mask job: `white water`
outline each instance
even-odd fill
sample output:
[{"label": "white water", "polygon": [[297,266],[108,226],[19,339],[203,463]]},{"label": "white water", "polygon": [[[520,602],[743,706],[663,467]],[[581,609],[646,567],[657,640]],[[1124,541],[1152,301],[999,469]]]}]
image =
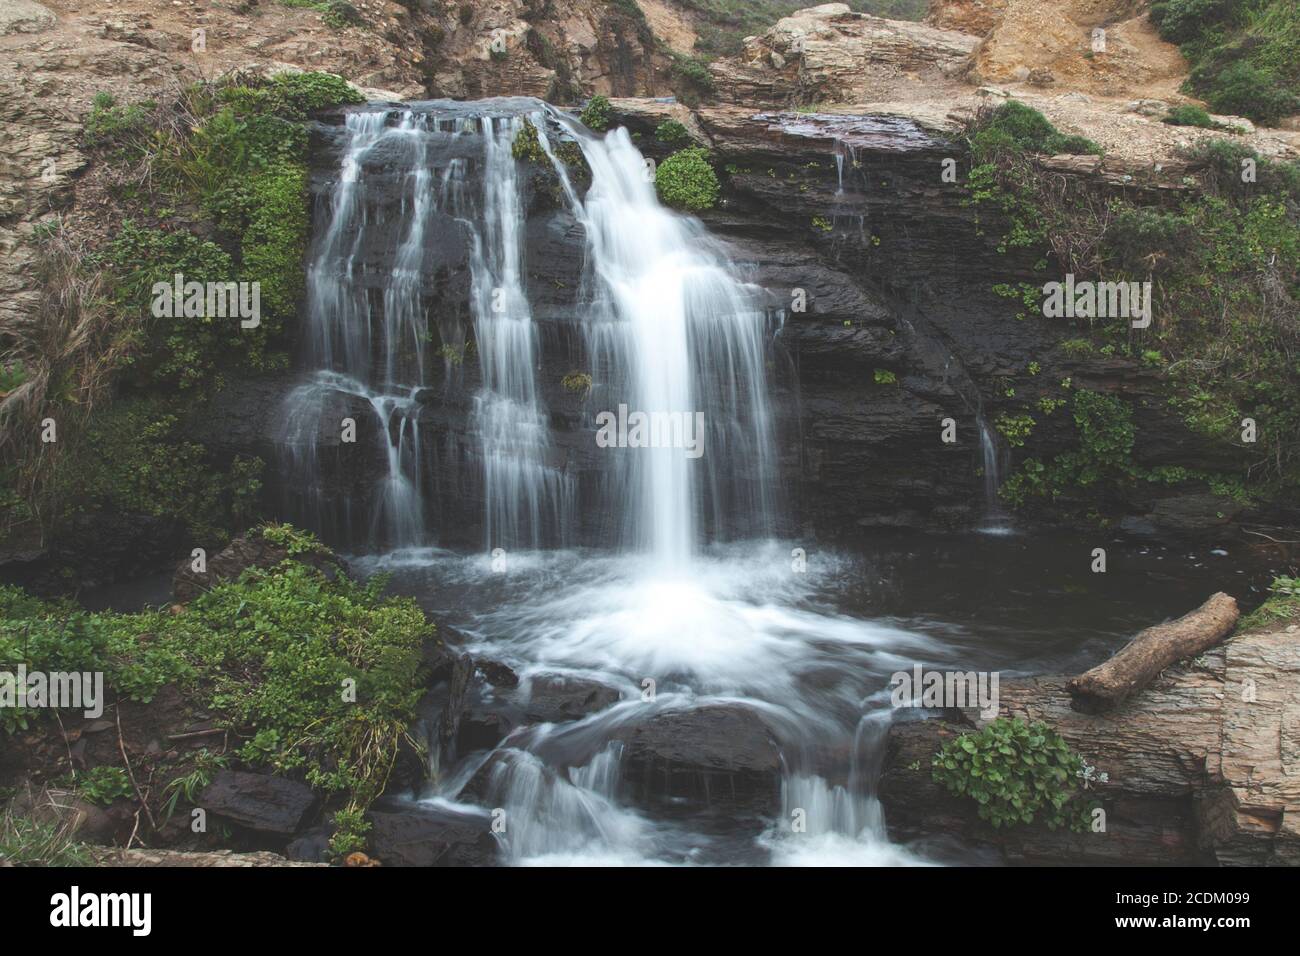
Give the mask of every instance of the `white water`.
[{"label": "white water", "polygon": [[[697,221],[661,207],[640,154],[624,129],[599,138],[571,125],[593,176],[581,199],[558,161],[564,194],[587,239],[586,275],[574,306],[592,382],[588,416],[624,405],[641,412],[704,416],[703,457],[689,458],[682,448],[602,448],[603,485],[592,497],[616,547],[608,551],[539,550],[565,538],[575,500],[575,479],[556,455],[537,375],[541,345],[528,294],[520,170],[509,149],[523,122],[519,112],[488,110],[455,126],[474,148],[439,163],[422,132],[442,130],[436,114],[350,114],[342,170],[308,276],[309,357],[317,371],[287,403],[282,436],[292,468],[309,490],[318,476],[340,396],[370,410],[387,441],[386,469],[366,520],[375,531],[366,540],[400,549],[361,561],[361,567],[427,574],[456,595],[452,612],[471,639],[470,652],[507,662],[528,682],[546,672],[594,679],[621,690],[624,702],[575,722],[524,728],[499,746],[485,806],[506,810],[505,854],[517,863],[912,863],[913,855],[889,844],[873,784],[887,704],[881,691],[890,672],[947,654],[941,643],[899,628],[830,612],[823,593],[831,557],[811,576],[792,565],[791,544],[770,541],[779,510],[766,368],[771,327],[753,289],[729,265],[727,252]],[[487,551],[506,549],[505,571],[486,554],[469,557],[417,547],[426,540],[416,390],[425,383],[425,303],[420,289],[431,213],[455,216],[469,239],[472,313],[481,383],[473,399],[472,427],[482,471]],[[780,814],[760,835],[701,831],[691,819],[655,819],[621,800],[621,729],[655,711],[707,704],[742,705],[760,716],[780,744],[786,769]],[[373,230],[362,167],[373,151],[391,149],[406,177],[392,276],[383,279],[383,322],[373,322],[360,254]],[[435,802],[462,809],[459,791],[478,764],[444,769]],[[541,110],[531,115],[553,160]],[[647,678],[657,685],[653,701],[640,699]],[[791,826],[796,810],[807,819],[806,831]]]}]

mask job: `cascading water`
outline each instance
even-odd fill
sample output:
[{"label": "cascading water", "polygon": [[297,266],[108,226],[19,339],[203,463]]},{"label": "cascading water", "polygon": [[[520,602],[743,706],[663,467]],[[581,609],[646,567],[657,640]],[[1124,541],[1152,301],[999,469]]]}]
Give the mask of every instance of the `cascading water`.
[{"label": "cascading water", "polygon": [[754,291],[736,280],[723,264],[726,258],[696,221],[673,214],[660,205],[644,160],[623,128],[600,138],[584,136],[579,140],[592,173],[592,186],[575,211],[586,231],[594,292],[583,323],[593,376],[612,413],[618,405],[691,428],[701,422],[698,458],[688,457],[680,441],[618,455],[615,484],[620,498],[629,497],[623,537],[626,544],[653,554],[661,566],[684,570],[700,541],[701,515],[716,538],[735,533],[727,518],[749,515],[752,533],[771,532],[773,451],[765,372],[766,314],[754,302]]},{"label": "cascading water", "polygon": [[[424,385],[424,312],[420,291],[426,227],[433,201],[427,157],[426,117],[405,110],[396,125],[389,125],[390,112],[351,113],[345,122],[348,140],[337,187],[330,195],[325,228],[314,247],[307,275],[306,362],[316,372],[288,396],[283,410],[280,444],[286,458],[291,514],[338,537],[355,537],[356,519],[346,498],[332,507],[322,480],[322,454],[354,441],[369,428],[383,448],[386,473],[375,490],[368,514],[361,517],[364,540],[389,547],[419,543],[425,534],[421,493],[421,459],[414,393]],[[370,222],[368,187],[360,165],[367,153],[383,147],[393,148],[407,170],[400,204],[403,233],[382,288],[382,326],[376,320],[370,288],[373,281],[359,253],[386,224]],[[353,416],[359,411],[370,418],[358,423]]]},{"label": "cascading water", "polygon": [[494,118],[481,118],[484,153],[482,229],[472,229],[472,305],[483,386],[475,401],[475,426],[480,439],[487,507],[486,523],[488,548],[537,547],[543,543],[545,529],[553,529],[552,539],[563,541],[573,494],[572,481],[548,459],[550,444],[546,411],[540,400],[534,374],[539,355],[536,332],[523,280],[520,191],[511,145],[523,124],[518,117]]},{"label": "cascading water", "polygon": [[[791,547],[772,541],[780,511],[767,372],[774,321],[701,223],[661,207],[643,158],[624,129],[597,137],[533,101],[489,101],[476,106],[431,104],[347,114],[339,175],[318,208],[319,235],[309,268],[307,365],[314,371],[286,404],[282,437],[300,508],[319,526],[352,529],[346,540],[367,550],[402,548],[360,559],[358,566],[399,570],[409,588],[433,605],[446,593],[472,653],[505,661],[519,673],[525,695],[549,674],[619,689],[623,702],[571,723],[525,725],[495,748],[445,767],[430,801],[463,812],[467,782],[482,775],[475,801],[504,809],[511,824],[500,842],[514,861],[712,862],[733,859],[910,861],[908,854],[888,844],[873,787],[887,704],[881,692],[887,673],[920,655],[942,660],[943,646],[913,632],[824,612],[824,592],[855,572],[827,556],[815,577],[791,563]],[[738,707],[758,716],[782,749],[784,805],[761,838],[716,832],[695,820],[662,819],[630,803],[624,790],[624,739],[637,722],[705,707]],[[569,305],[573,352],[591,378],[583,413],[596,485],[579,496],[576,476],[553,437],[540,375],[541,341],[526,265],[525,165],[511,150],[526,121],[533,125],[560,185],[558,196],[586,244],[582,279]],[[478,354],[466,428],[481,485],[486,545],[509,552],[508,573],[486,559],[411,548],[433,533],[421,502],[430,494],[420,427],[435,325],[445,353]],[[343,453],[332,433],[341,411],[363,410],[386,446],[362,516],[350,514],[351,501],[323,493],[326,458]],[[435,311],[425,282],[447,264],[467,271],[472,343]],[[596,442],[600,414],[658,416],[669,442]],[[599,512],[605,550],[565,550],[578,498]],[[575,138],[591,176],[585,193],[575,187],[551,143],[555,135]],[[788,823],[794,810],[806,812],[810,828],[796,837]],[[402,191],[393,222],[393,200],[379,194],[381,180]],[[461,266],[448,250],[452,227],[465,252]]]}]

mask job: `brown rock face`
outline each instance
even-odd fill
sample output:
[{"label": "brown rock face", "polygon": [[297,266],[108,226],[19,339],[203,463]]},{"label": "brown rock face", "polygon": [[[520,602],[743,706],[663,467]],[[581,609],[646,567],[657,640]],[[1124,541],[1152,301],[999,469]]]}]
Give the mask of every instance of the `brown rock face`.
[{"label": "brown rock face", "polygon": [[1045,677],[1002,683],[1000,716],[1046,721],[1064,737],[1075,752],[1109,779],[1094,789],[1106,812],[1106,831],[1084,834],[1053,832],[1037,825],[997,831],[978,820],[972,802],[953,796],[930,778],[930,758],[945,740],[974,726],[942,719],[899,723],[890,730],[889,754],[880,787],[891,831],[900,836],[949,832],[993,845],[1010,862],[1263,865],[1296,865],[1300,858],[1300,745],[1296,689],[1300,684],[1300,632],[1293,623],[1266,630],[1244,633],[1193,660],[1174,665],[1142,693],[1105,715],[1086,715],[1072,709],[1064,677]]},{"label": "brown rock face", "polygon": [[[1102,96],[1139,96],[1157,98],[1175,96],[1187,67],[1176,47],[1161,40],[1145,11],[1129,0],[1004,0],[1000,3],[945,3],[930,16],[936,24],[967,22],[985,37],[972,63],[972,77],[983,83],[1016,83],[1051,74],[1057,86]],[[965,21],[961,12],[971,7],[971,16]],[[975,7],[984,7],[986,16],[977,15]]]},{"label": "brown rock face", "polygon": [[933,0],[926,22],[940,29],[957,31],[981,37],[987,35],[1000,21],[1007,7],[1013,0]]},{"label": "brown rock face", "polygon": [[748,39],[739,61],[728,61],[712,66],[716,84],[730,101],[746,104],[849,102],[889,96],[903,86],[960,73],[978,42],[977,37],[907,21],[894,21],[851,12],[847,4],[833,3],[801,10],[781,20],[761,36]]}]

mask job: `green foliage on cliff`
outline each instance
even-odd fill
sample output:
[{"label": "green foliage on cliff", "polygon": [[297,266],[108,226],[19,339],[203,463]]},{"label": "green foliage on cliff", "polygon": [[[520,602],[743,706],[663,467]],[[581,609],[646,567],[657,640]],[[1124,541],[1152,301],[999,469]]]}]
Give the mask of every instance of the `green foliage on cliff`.
[{"label": "green foliage on cliff", "polygon": [[[10,416],[4,443],[31,452],[40,420],[57,420],[59,443],[25,459],[33,466],[0,476],[0,528],[39,515],[42,533],[56,532],[73,501],[70,488],[91,487],[89,502],[172,519],[206,538],[220,537],[217,519],[233,520],[240,509],[198,503],[215,497],[190,471],[241,489],[257,483],[248,463],[201,462],[202,449],[183,439],[179,408],[149,416],[147,441],[121,441],[115,447],[122,466],[96,478],[75,461],[59,465],[59,459],[121,426],[110,410],[113,393],[129,391],[146,399],[183,389],[196,396],[183,411],[199,412],[202,399],[225,385],[229,378],[285,366],[285,322],[294,315],[303,286],[302,263],[308,235],[306,118],[315,110],[362,101],[360,93],[340,77],[324,73],[283,74],[270,78],[241,78],[190,85],[166,102],[121,105],[107,92],[93,98],[83,138],[113,204],[114,232],[93,251],[77,246],[56,228],[50,241],[42,240],[41,270],[49,314],[39,327],[60,333],[14,352],[27,372],[19,415]],[[174,288],[177,275],[183,283],[220,283],[225,309],[204,295],[204,308],[158,298],[156,283]],[[237,309],[237,283],[257,284],[257,323]],[[148,496],[135,498],[146,475],[154,476]],[[162,470],[169,448],[174,454],[173,471]],[[8,348],[2,358],[7,369],[13,365]],[[122,414],[133,419],[138,405]]]},{"label": "green foliage on cliff", "polygon": [[670,119],[664,121],[656,128],[655,135],[657,141],[671,147],[681,146],[691,141],[690,135],[686,127],[677,120]]},{"label": "green foliage on cliff", "polygon": [[[0,585],[0,666],[45,671],[104,672],[108,694],[148,702],[164,684],[174,684],[230,731],[240,762],[297,776],[333,797],[335,806],[362,811],[385,786],[424,686],[420,676],[420,649],[434,630],[412,599],[384,597],[381,577],[361,585],[340,574],[332,577],[290,560],[271,570],[251,569],[194,600],[182,614],[151,610],[132,614],[83,611],[71,602],[42,602],[15,588]],[[0,730],[10,734],[48,715],[47,710],[0,709]]]},{"label": "green foliage on cliff", "polygon": [[1149,14],[1164,39],[1177,44],[1192,67],[1184,89],[1206,100],[1215,112],[1240,115],[1267,125],[1276,125],[1283,117],[1300,111],[1300,14],[1293,0],[1169,0],[1153,4]]},{"label": "green foliage on cliff", "polygon": [[581,122],[591,130],[597,132],[603,132],[607,130],[612,119],[613,113],[611,104],[604,95],[593,95],[581,112],[579,117]]},{"label": "green foliage on cliff", "polygon": [[[1046,281],[1050,255],[1060,273],[1073,273],[1077,281],[1151,283],[1152,322],[1148,329],[1134,329],[1126,315],[1080,319],[1061,349],[1073,358],[1123,357],[1160,372],[1167,400],[1191,430],[1238,451],[1240,466],[1225,472],[1139,468],[1115,449],[1133,445],[1131,414],[1081,393],[1073,400],[1078,446],[1047,460],[1031,453],[1001,491],[1014,505],[1066,495],[1096,502],[1121,482],[1205,481],[1213,492],[1244,500],[1275,499],[1300,483],[1300,370],[1293,358],[1300,337],[1300,165],[1269,162],[1234,140],[1218,138],[1201,142],[1186,156],[1201,181],[1169,201],[1147,205],[1135,194],[1118,195],[1083,178],[1047,181],[1023,146],[1047,141],[1048,129],[1033,113],[1006,105],[979,115],[967,133],[974,165],[966,182],[970,203],[999,211],[1000,250],[1043,250],[1040,268]],[[1255,441],[1244,438],[1245,418],[1256,423]],[[1011,296],[1017,287],[1003,283],[993,290]],[[1106,435],[1115,439],[1110,448],[1093,447]],[[1027,301],[1026,317],[1040,311]]]},{"label": "green foliage on cliff", "polygon": [[1082,137],[1062,134],[1039,112],[1014,100],[992,108],[982,108],[965,130],[965,139],[970,153],[971,167],[965,186],[969,205],[992,207],[1007,228],[998,247],[1001,252],[1040,245],[1048,239],[1048,220],[1040,201],[1041,176],[1033,158],[1036,154],[1101,154],[1101,147]]},{"label": "green foliage on cliff", "polygon": [[1053,830],[1067,828],[1077,832],[1088,832],[1095,802],[1087,796],[1084,781],[1092,779],[1087,766],[1060,735],[1043,722],[999,717],[977,733],[966,733],[946,742],[932,760],[932,778],[954,795],[968,797],[978,803],[978,816],[996,828],[1041,822]]},{"label": "green foliage on cliff", "polygon": [[229,529],[243,527],[255,517],[263,467],[261,459],[237,457],[232,461],[218,463],[201,444],[185,439],[178,416],[179,403],[149,397],[121,399],[92,417],[73,447],[60,461],[53,478],[54,494],[67,514],[83,513],[142,514],[174,520],[183,527],[191,540],[199,544],[220,544],[227,540]]},{"label": "green foliage on cliff", "polygon": [[691,147],[675,152],[657,165],[655,172],[655,182],[661,200],[667,205],[686,210],[701,210],[713,207],[717,201],[720,189],[718,178],[708,160],[708,151],[701,147]]}]

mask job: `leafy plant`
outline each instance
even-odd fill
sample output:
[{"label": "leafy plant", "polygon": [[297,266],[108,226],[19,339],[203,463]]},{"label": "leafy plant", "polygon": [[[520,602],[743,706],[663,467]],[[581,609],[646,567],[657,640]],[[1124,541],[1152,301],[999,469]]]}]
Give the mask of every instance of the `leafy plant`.
[{"label": "leafy plant", "polygon": [[580,114],[580,121],[590,129],[596,132],[603,132],[608,129],[613,116],[612,106],[605,96],[599,94],[592,96]]},{"label": "leafy plant", "polygon": [[882,369],[873,369],[873,381],[878,385],[892,385],[897,383],[897,378],[895,373],[891,371]]},{"label": "leafy plant", "polygon": [[667,205],[688,210],[702,210],[714,207],[720,192],[720,186],[717,176],[708,160],[708,151],[701,147],[690,147],[674,153],[657,165],[655,172],[655,182],[661,200]]},{"label": "leafy plant", "polygon": [[690,142],[691,138],[687,128],[677,120],[670,119],[664,121],[656,128],[655,136],[658,141],[670,147],[675,147]]},{"label": "leafy plant", "polygon": [[932,778],[954,795],[968,797],[978,803],[978,815],[996,828],[1041,821],[1053,830],[1065,827],[1082,833],[1088,829],[1093,804],[1084,795],[1085,763],[1074,754],[1061,736],[1041,721],[1028,723],[1019,718],[997,718],[978,733],[966,733],[946,742],[932,760]]},{"label": "leafy plant", "polygon": [[562,378],[562,385],[566,390],[570,392],[586,394],[592,389],[592,378],[589,374],[581,372],[572,372]]},{"label": "leafy plant", "polygon": [[121,767],[101,765],[87,769],[76,777],[76,789],[80,796],[90,802],[106,806],[117,799],[130,796],[133,791],[127,772]]}]

